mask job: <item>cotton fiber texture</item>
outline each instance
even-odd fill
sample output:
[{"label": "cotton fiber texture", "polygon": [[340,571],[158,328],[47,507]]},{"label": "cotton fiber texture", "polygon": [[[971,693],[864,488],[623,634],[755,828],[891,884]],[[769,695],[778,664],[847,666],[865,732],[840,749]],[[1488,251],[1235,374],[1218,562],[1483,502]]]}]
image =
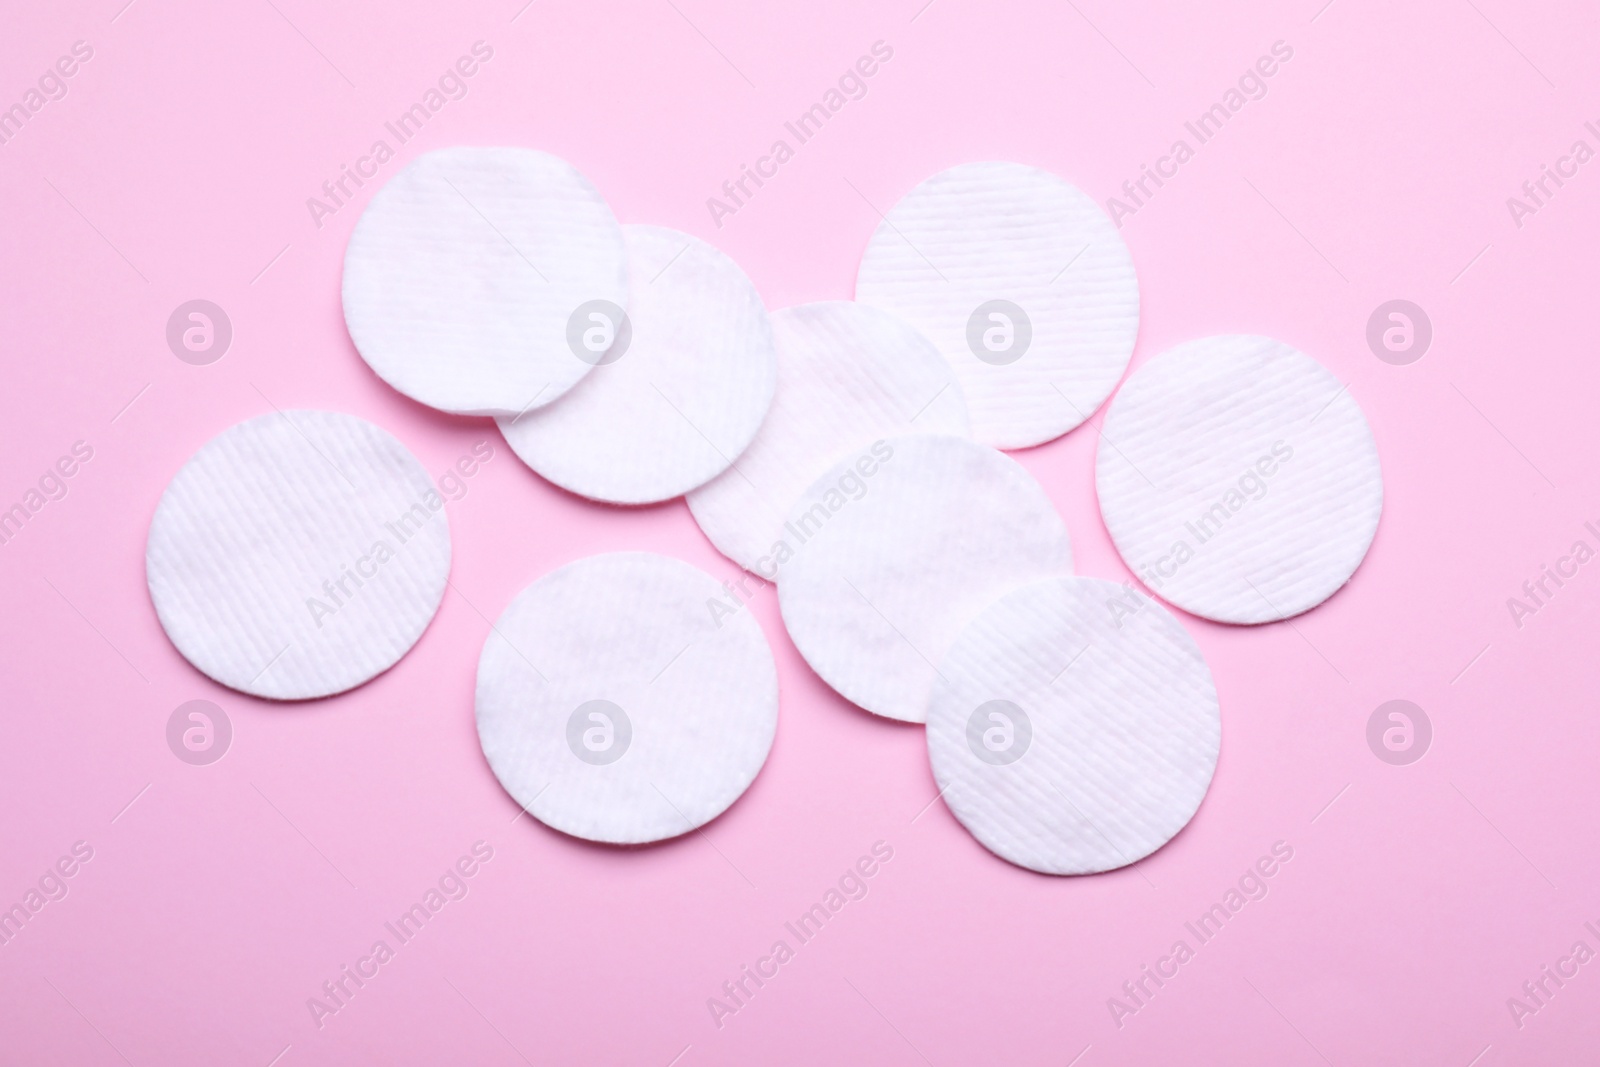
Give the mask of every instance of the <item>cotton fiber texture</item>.
[{"label": "cotton fiber texture", "polygon": [[478,733],[486,759],[502,785],[518,804],[543,823],[575,837],[617,844],[637,844],[671,838],[700,827],[727,809],[751,784],[771,749],[777,718],[776,668],[761,630],[747,611],[717,620],[708,605],[724,596],[719,582],[686,563],[654,554],[631,552],[590,557],[563,566],[524,589],[493,625],[479,661],[476,696]]},{"label": "cotton fiber texture", "polygon": [[1319,363],[1282,342],[1263,337],[1232,335],[1206,338],[1182,344],[1141,367],[1120,390],[1103,422],[1096,466],[1097,489],[1103,517],[1119,553],[1146,586],[1167,601],[1197,616],[1228,623],[1265,623],[1299,614],[1326,600],[1350,579],[1373,540],[1382,508],[1383,488],[1377,448],[1363,413],[1345,386]]},{"label": "cotton fiber texture", "polygon": [[959,165],[923,181],[892,208],[873,235],[861,260],[856,287],[856,300],[890,310],[927,335],[954,368],[965,391],[973,439],[1001,449],[1025,448],[1051,440],[1084,422],[1112,392],[1129,362],[1138,329],[1139,298],[1134,266],[1117,230],[1089,196],[1047,171],[1014,163],[984,162]]},{"label": "cotton fiber texture", "polygon": [[643,504],[675,498],[724,472],[755,436],[772,401],[776,378],[773,332],[758,292],[735,262],[703,241],[675,230],[631,224],[622,229],[628,252],[630,291],[624,329],[614,333],[597,319],[596,369],[554,403],[497,421],[515,453],[543,477],[570,491],[592,499],[619,504]]},{"label": "cotton fiber texture", "polygon": [[777,580],[785,522],[797,497],[838,459],[862,451],[878,439],[913,432],[966,435],[968,423],[962,392],[951,369],[930,341],[885,311],[849,302],[829,301],[782,309],[771,316],[777,343],[778,388],[769,413],[752,443],[730,469],[687,497],[691,513],[716,548],[737,563],[769,581]]},{"label": "cotton fiber texture", "polygon": [[417,459],[392,434],[355,416],[323,411],[291,410],[251,418],[228,429],[203,446],[172,479],[159,502],[150,526],[146,555],[148,587],[161,624],[180,653],[199,670],[225,686],[257,696],[286,700],[322,697],[355,687],[394,665],[418,640],[439,606],[448,578],[452,546],[443,500]]},{"label": "cotton fiber texture", "polygon": [[908,722],[923,722],[938,678],[937,663],[971,617],[1019,584],[1071,572],[1072,557],[1066,528],[1042,488],[1016,461],[989,447],[949,436],[916,435],[884,440],[834,466],[803,494],[784,529],[793,556],[782,564],[779,600],[784,622],[796,646],[815,672],[846,699],[875,714]]},{"label": "cotton fiber texture", "polygon": [[410,163],[374,195],[352,232],[344,258],[343,305],[348,331],[360,355],[385,382],[418,402],[454,414],[513,416],[557,400],[594,367],[581,343],[596,313],[615,323],[627,308],[627,271],[621,230],[599,192],[570,164],[546,153],[520,148],[453,147],[430,152]]},{"label": "cotton fiber texture", "polygon": [[1126,866],[1160,848],[1192,818],[1207,790],[1218,759],[1221,728],[1216,690],[1199,649],[1171,614],[1133,589],[1097,579],[1066,577],[1045,580],[1018,588],[979,614],[958,636],[938,666],[944,683],[934,688],[926,733],[932,769],[945,804],[984,847],[1019,866],[1049,874],[1085,874]]}]

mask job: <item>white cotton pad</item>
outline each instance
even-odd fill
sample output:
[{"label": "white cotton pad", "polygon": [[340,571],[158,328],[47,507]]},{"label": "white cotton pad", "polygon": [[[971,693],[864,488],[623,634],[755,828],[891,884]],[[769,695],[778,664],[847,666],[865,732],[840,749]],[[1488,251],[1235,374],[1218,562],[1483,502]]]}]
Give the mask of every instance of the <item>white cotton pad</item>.
[{"label": "white cotton pad", "polygon": [[456,147],[426,153],[408,165],[374,195],[351,234],[344,262],[343,307],[350,335],[361,356],[384,381],[414,400],[443,411],[475,415],[511,415],[555,401],[595,366],[579,342],[597,313],[615,325],[627,305],[627,278],[621,230],[599,192],[571,164],[542,152],[517,148]]},{"label": "white cotton pad", "polygon": [[630,280],[626,333],[614,339],[601,364],[557,403],[497,421],[515,454],[546,479],[581,496],[617,504],[643,504],[674,498],[722,473],[751,442],[772,401],[776,377],[773,332],[759,294],[738,265],[707,243],[679,231],[653,226],[623,226]]},{"label": "white cotton pad", "polygon": [[1152,853],[1188,823],[1206,793],[1217,763],[1221,730],[1218,701],[1210,673],[1196,644],[1171,614],[1135,590],[1094,578],[1047,579],[1015,590],[983,611],[963,630],[939,665],[946,682],[933,692],[926,733],[933,772],[946,805],[983,846],[1018,866],[1050,874],[1084,874],[1122,867]]},{"label": "white cotton pad", "polygon": [[1014,163],[984,162],[957,166],[923,181],[889,211],[863,253],[856,285],[856,300],[893,311],[930,338],[956,370],[966,394],[974,440],[1000,448],[1025,448],[1051,440],[1081,424],[1108,397],[1127,366],[1137,335],[1139,304],[1137,281],[1131,258],[1115,227],[1090,197],[1047,171]]},{"label": "white cotton pad", "polygon": [[950,436],[914,435],[881,441],[830,468],[798,501],[784,530],[783,580],[778,584],[781,613],[792,640],[815,672],[840,694],[868,711],[902,721],[923,722],[938,675],[935,665],[968,620],[1011,588],[1037,579],[1070,573],[1072,562],[1067,529],[1040,486],[1016,461],[986,446]]},{"label": "white cotton pad", "polygon": [[1255,336],[1217,336],[1185,343],[1142,366],[1117,394],[1103,423],[1095,473],[1103,518],[1119,553],[1145,585],[1169,602],[1193,614],[1225,623],[1263,623],[1298,615],[1328,598],[1350,578],[1374,539],[1384,492],[1376,444],[1359,406],[1336,377],[1314,360],[1279,341]]},{"label": "white cotton pad", "polygon": [[882,438],[913,432],[966,435],[966,406],[951,369],[927,339],[891,315],[877,309],[842,301],[814,303],[783,309],[771,315],[778,355],[778,388],[769,413],[752,443],[732,468],[687,496],[691,513],[716,548],[743,567],[773,581],[777,575],[776,552],[790,508],[802,492],[840,458],[856,454]]},{"label": "white cotton pad", "polygon": [[196,668],[223,685],[253,695],[288,701],[326,696],[358,686],[394,665],[418,640],[439,606],[447,581],[451,555],[449,526],[442,499],[418,460],[389,432],[354,416],[326,411],[292,410],[250,418],[222,432],[197,451],[168,484],[150,524],[146,558],[148,587],[161,624],[178,651]]},{"label": "white cotton pad", "polygon": [[705,824],[728,808],[752,783],[771,747],[777,723],[777,683],[774,661],[759,626],[748,611],[716,618],[709,605],[724,601],[724,589],[715,579],[681,561],[645,552],[599,555],[570,563],[534,582],[518,595],[491,630],[479,661],[476,695],[477,732],[490,767],[508,793],[533,816],[557,830],[580,838],[617,844],[636,844],[672,838]]}]

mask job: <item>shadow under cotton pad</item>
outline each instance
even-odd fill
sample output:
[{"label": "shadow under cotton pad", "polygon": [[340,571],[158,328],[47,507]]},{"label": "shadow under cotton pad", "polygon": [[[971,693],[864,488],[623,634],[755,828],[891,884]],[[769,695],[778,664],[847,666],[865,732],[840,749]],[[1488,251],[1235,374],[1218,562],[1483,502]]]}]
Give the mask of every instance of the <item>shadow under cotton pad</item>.
[{"label": "shadow under cotton pad", "polygon": [[736,262],[698,238],[660,226],[630,225],[623,228],[628,253],[631,295],[623,329],[613,330],[607,320],[594,320],[596,349],[591,356],[599,365],[558,402],[497,422],[515,453],[531,468],[556,485],[588,498],[617,504],[645,504],[674,498],[722,473],[750,443],[772,402],[776,373],[772,328],[759,294]]},{"label": "shadow under cotton pad", "polygon": [[970,618],[1014,587],[1045,577],[1071,573],[1072,559],[1067,529],[1039,484],[1016,461],[994,449],[952,436],[916,435],[880,441],[864,454],[847,458],[822,476],[797,502],[785,530],[795,546],[778,585],[781,614],[795,645],[816,673],[840,694],[870,712],[902,721],[923,722],[938,677],[935,665]]},{"label": "shadow under cotton pad", "polygon": [[1139,368],[1118,392],[1104,420],[1096,464],[1097,493],[1104,521],[1119,553],[1144,584],[1165,600],[1193,614],[1220,622],[1252,624],[1287,618],[1316,606],[1348,582],[1375,538],[1384,492],[1376,444],[1361,409],[1344,385],[1321,364],[1281,342],[1257,336],[1217,336],[1184,343]]},{"label": "shadow under cotton pad", "polygon": [[491,630],[479,661],[475,709],[480,741],[489,766],[511,797],[542,823],[575,837],[616,844],[640,844],[682,835],[714,819],[744,793],[764,764],[775,735],[779,699],[774,661],[759,626],[747,611],[717,621],[708,605],[721,601],[725,590],[715,579],[680,560],[632,551],[577,560],[537,580],[516,597]]},{"label": "shadow under cotton pad", "polygon": [[1015,590],[972,620],[939,663],[944,683],[934,690],[925,731],[932,768],[945,804],[984,847],[1016,865],[1049,874],[1082,874],[1114,869],[1137,861],[1161,847],[1191,820],[1209,787],[1218,760],[1221,726],[1216,688],[1198,647],[1174,617],[1147,596],[1103,580],[1068,577],[1041,581]]},{"label": "shadow under cotton pad", "polygon": [[595,308],[619,317],[628,300],[625,256],[620,228],[599,192],[573,166],[550,154],[519,148],[455,147],[428,152],[410,163],[374,195],[353,230],[346,250],[342,288],[344,316],[355,347],[380,378],[406,396],[441,411],[471,415],[513,415],[555,401],[594,366],[576,355],[572,338]]},{"label": "shadow under cotton pad", "polygon": [[1015,163],[983,162],[957,166],[926,179],[890,209],[863,253],[856,285],[856,300],[893,311],[928,336],[954,368],[965,391],[973,440],[1004,449],[1031,447],[1053,439],[1084,422],[1112,391],[1128,365],[1138,330],[1139,294],[1133,262],[1116,228],[1089,196],[1048,171]]},{"label": "shadow under cotton pad", "polygon": [[420,637],[441,603],[452,555],[445,504],[417,459],[390,433],[355,416],[323,411],[291,410],[260,416],[235,425],[208,442],[176,473],[155,510],[147,542],[147,581],[161,624],[177,649],[194,666],[223,685],[260,697],[289,700],[327,696],[359,685],[394,665]]}]

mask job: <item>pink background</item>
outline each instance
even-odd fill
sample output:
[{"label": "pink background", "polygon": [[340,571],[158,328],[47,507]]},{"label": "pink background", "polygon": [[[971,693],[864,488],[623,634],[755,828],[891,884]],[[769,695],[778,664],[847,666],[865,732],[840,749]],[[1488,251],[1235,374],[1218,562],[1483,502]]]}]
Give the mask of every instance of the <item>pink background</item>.
[{"label": "pink background", "polygon": [[[75,0],[11,7],[0,42],[0,106],[11,104],[78,39],[95,55],[0,153],[0,345],[0,506],[9,507],[80,438],[95,456],[0,553],[4,742],[0,747],[0,903],[9,906],[80,839],[95,856],[0,954],[0,1061],[21,1064],[639,1063],[1130,1064],[1537,1064],[1578,1061],[1600,1041],[1600,962],[1591,962],[1519,1029],[1505,1002],[1600,922],[1595,822],[1600,564],[1587,567],[1519,630],[1505,603],[1600,517],[1592,327],[1600,163],[1588,165],[1519,229],[1505,202],[1598,119],[1600,12],[1575,2],[1312,0],[1150,5],[807,2],[780,6],[722,2],[390,4]],[[1209,658],[1223,702],[1224,748],[1212,791],[1189,829],[1137,868],[1077,880],[1036,876],[991,857],[935,802],[920,733],[850,708],[806,669],[783,632],[770,590],[752,606],[778,658],[783,708],[772,758],[748,795],[702,833],[635,852],[586,846],[521,817],[483,764],[472,722],[473,671],[487,624],[526,583],[593,551],[652,548],[731,578],[680,502],[630,512],[593,506],[552,489],[516,462],[488,422],[433,414],[384,387],[357,357],[342,326],[338,288],[344,243],[372,184],[318,230],[304,204],[479,39],[495,56],[381,173],[447,144],[527,144],[566,156],[597,183],[621,219],[681,227],[733,254],[774,307],[846,296],[876,217],[921,178],[960,161],[1009,158],[1054,169],[1104,203],[1280,39],[1295,56],[1122,230],[1140,272],[1144,314],[1135,366],[1183,339],[1215,332],[1265,332],[1315,355],[1349,383],[1378,436],[1388,505],[1369,558],[1348,588],[1302,619],[1244,631],[1182,618]],[[451,510],[455,586],[419,645],[392,671],[347,696],[282,707],[220,689],[183,662],[159,629],[143,582],[144,533],[162,487],[197,446],[270,404],[348,410],[388,427],[437,474],[486,437],[498,451]],[[305,1003],[479,838],[495,850],[470,887],[319,1030]],[[894,59],[745,206],[717,229],[704,203],[880,39]],[[895,858],[721,1030],[705,1005],[879,839]],[[1119,1029],[1106,1004],[1280,839],[1295,851],[1269,887]],[[1094,431],[1020,454],[1066,516],[1081,573],[1125,579],[1093,498]],[[201,368],[174,359],[162,336],[172,309],[201,296],[226,308],[236,333],[225,359]],[[1410,367],[1380,363],[1363,338],[1371,310],[1393,297],[1417,301],[1434,321],[1433,349]],[[163,735],[170,711],[195,697],[223,705],[236,733],[223,761],[195,768],[173,758]],[[1393,697],[1417,701],[1434,723],[1432,750],[1410,767],[1380,763],[1364,740],[1370,712]]]}]

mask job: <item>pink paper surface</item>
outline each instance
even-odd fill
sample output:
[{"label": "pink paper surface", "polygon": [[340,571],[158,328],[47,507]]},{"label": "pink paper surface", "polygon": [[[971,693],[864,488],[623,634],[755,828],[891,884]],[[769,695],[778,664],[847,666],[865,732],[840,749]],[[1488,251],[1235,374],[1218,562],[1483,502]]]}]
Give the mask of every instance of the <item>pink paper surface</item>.
[{"label": "pink paper surface", "polygon": [[[0,746],[0,907],[21,904],[77,842],[90,857],[0,949],[0,1062],[83,1064],[613,1063],[666,1064],[1538,1064],[1591,1062],[1600,1053],[1600,903],[1595,824],[1600,563],[1570,558],[1575,541],[1600,550],[1592,311],[1600,217],[1600,10],[1573,2],[1044,3],[742,4],[695,0],[586,5],[550,0],[452,5],[76,1],[11,6],[0,42],[0,107],[24,106],[0,147],[1,509],[20,503],[79,441],[93,453],[0,547],[4,744]],[[431,413],[385,387],[355,354],[342,324],[338,285],[346,237],[375,187],[422,151],[455,144],[531,145],[569,158],[600,187],[621,220],[680,227],[734,255],[773,307],[850,296],[858,256],[883,211],[922,178],[961,161],[1007,158],[1053,169],[1104,203],[1118,196],[1144,299],[1136,366],[1182,340],[1219,331],[1271,334],[1316,357],[1345,381],[1369,417],[1384,461],[1387,509],[1369,557],[1347,589],[1303,618],[1248,630],[1181,618],[1210,661],[1223,705],[1223,753],[1210,796],[1182,835],[1136,868],[1077,880],[1035,876],[988,855],[937,802],[920,731],[852,709],[809,672],[784,634],[770,588],[750,603],[778,658],[783,707],[771,760],[748,794],[702,832],[644,850],[590,847],[518,815],[484,763],[473,728],[472,681],[490,620],[532,579],[589,552],[649,548],[734,579],[679,502],[635,511],[593,506],[543,484],[503,447],[491,422]],[[160,631],[144,584],[144,535],[163,486],[191,453],[224,427],[277,406],[348,410],[390,429],[438,474],[486,440],[496,449],[450,505],[454,587],[413,653],[372,683],[332,700],[282,707],[220,689],[185,663]],[[1062,510],[1082,574],[1128,579],[1099,518],[1091,479],[1099,415],[1076,433],[1020,456]],[[167,747],[168,716],[195,698],[220,704],[234,732],[224,759],[192,767]],[[1366,739],[1372,712],[1391,699],[1414,700],[1432,721],[1431,748],[1409,766],[1380,761]],[[174,308],[213,300],[232,321],[231,348],[209,366],[176,359],[164,335]],[[1425,308],[1434,338],[1420,361],[1393,366],[1368,348],[1368,317],[1395,298]],[[880,841],[893,858],[809,941],[786,930]],[[387,930],[480,840],[493,855],[409,941]],[[492,52],[405,144],[387,128],[478,43]],[[788,128],[877,45],[891,54],[804,144]],[[1293,855],[1204,942],[1189,929],[1277,844]],[[1281,62],[1203,144],[1188,128],[1280,42]],[[782,138],[793,152],[729,213],[707,205]],[[318,213],[307,205],[381,139],[395,156]],[[759,987],[745,977],[782,939],[794,953]],[[1130,199],[1144,164],[1170,174]],[[1193,158],[1161,163],[1182,138]],[[342,967],[377,969],[357,987]],[[393,958],[363,965],[380,939]]]}]

